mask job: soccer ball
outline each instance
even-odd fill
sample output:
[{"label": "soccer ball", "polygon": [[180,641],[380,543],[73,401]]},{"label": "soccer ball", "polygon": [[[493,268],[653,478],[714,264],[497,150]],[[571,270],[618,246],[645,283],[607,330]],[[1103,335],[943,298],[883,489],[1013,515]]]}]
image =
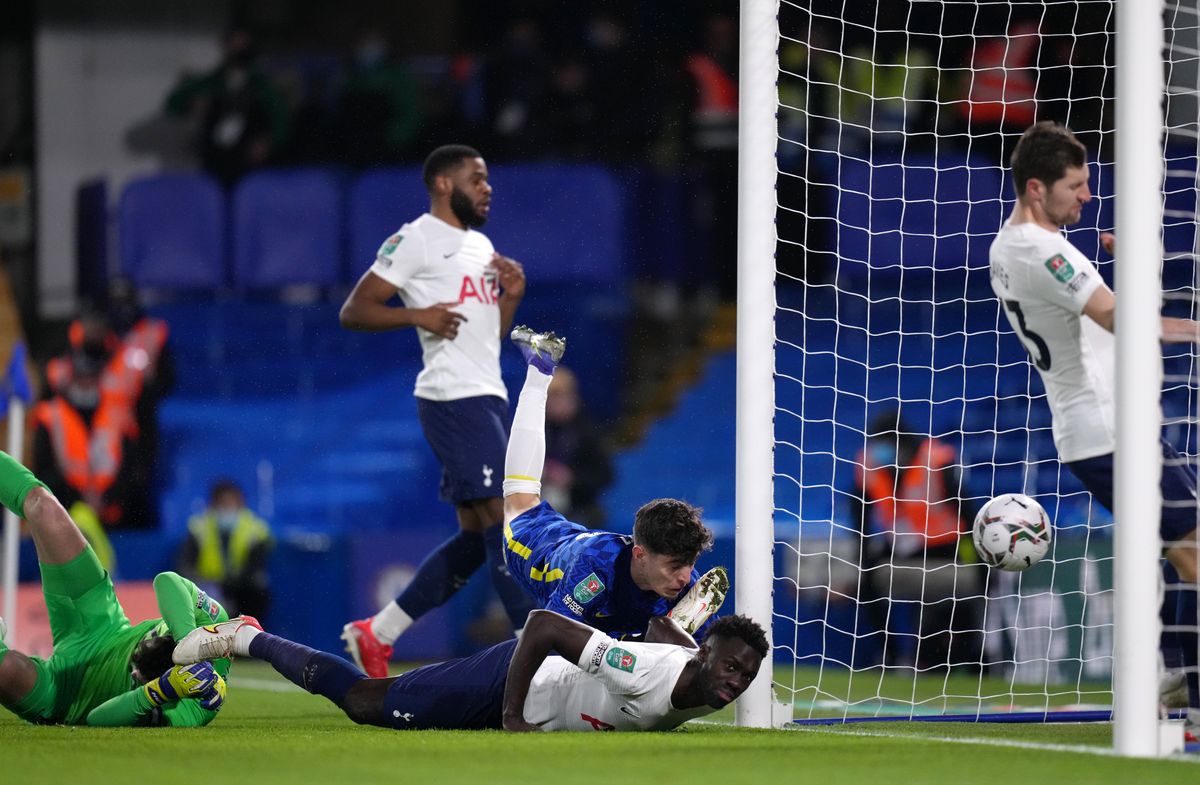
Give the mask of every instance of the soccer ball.
[{"label": "soccer ball", "polygon": [[1047,514],[1040,504],[1028,496],[1018,493],[1007,493],[993,498],[984,505],[976,517],[973,526],[973,539],[976,551],[984,562],[993,567],[1008,571],[1023,571],[1039,562],[1048,552],[1051,542],[1051,526]]}]

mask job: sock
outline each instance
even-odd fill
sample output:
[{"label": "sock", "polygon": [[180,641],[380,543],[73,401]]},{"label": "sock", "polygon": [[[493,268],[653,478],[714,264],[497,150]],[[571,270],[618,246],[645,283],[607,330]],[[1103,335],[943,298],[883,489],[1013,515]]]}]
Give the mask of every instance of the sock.
[{"label": "sock", "polygon": [[250,656],[250,643],[263,631],[248,624],[245,624],[239,628],[235,634],[234,645],[233,651],[236,656]]},{"label": "sock", "polygon": [[548,389],[552,379],[531,366],[527,369],[526,380],[522,389],[514,415],[506,454],[503,490],[506,496],[515,493],[528,493],[540,495],[542,474],[545,456],[545,414]]},{"label": "sock", "polygon": [[[485,550],[483,537],[479,533],[460,530],[426,557],[413,579],[394,602],[412,620],[418,619],[430,610],[443,604],[461,588],[485,561]],[[381,630],[386,636],[391,630]],[[382,642],[391,643],[381,637]]]},{"label": "sock", "polygon": [[1179,617],[1179,591],[1172,587],[1180,583],[1180,577],[1172,564],[1164,559],[1161,564],[1165,589],[1160,613],[1163,629],[1160,640],[1160,648],[1163,658],[1164,667],[1168,670],[1178,670],[1184,666],[1183,649],[1178,631],[1165,629],[1169,626],[1175,626]]},{"label": "sock", "polygon": [[519,632],[523,627],[528,613],[536,607],[531,598],[511,576],[504,561],[503,552],[503,526],[497,523],[484,531],[483,535],[487,550],[488,569],[494,587],[499,595],[515,631]]},{"label": "sock", "polygon": [[414,619],[393,601],[378,612],[371,620],[371,631],[380,642],[390,645],[413,624]]},{"label": "sock", "polygon": [[354,684],[368,677],[350,663],[340,657],[304,646],[268,633],[261,633],[252,637],[248,647],[250,656],[270,663],[281,675],[312,694],[324,696],[340,708],[347,693]]},{"label": "sock", "polygon": [[1197,619],[1197,591],[1193,589],[1178,591],[1176,624],[1191,628],[1178,634],[1183,664],[1187,671],[1188,703],[1190,709],[1200,709],[1200,675],[1197,671],[1198,661],[1198,647],[1200,640],[1196,631]]},{"label": "sock", "polygon": [[39,480],[24,466],[18,462],[7,453],[0,450],[0,503],[19,517],[24,519],[23,506],[27,494],[35,487],[47,487]]}]

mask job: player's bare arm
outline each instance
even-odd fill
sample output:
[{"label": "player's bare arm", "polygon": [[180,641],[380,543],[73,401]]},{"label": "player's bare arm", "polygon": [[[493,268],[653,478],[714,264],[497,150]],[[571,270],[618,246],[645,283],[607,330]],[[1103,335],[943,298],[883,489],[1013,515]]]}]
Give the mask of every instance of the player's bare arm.
[{"label": "player's bare arm", "polygon": [[439,303],[427,308],[405,308],[388,304],[397,293],[397,288],[371,271],[367,271],[357,283],[340,310],[339,318],[341,326],[352,331],[373,332],[386,331],[410,326],[423,328],[441,337],[452,340],[457,336],[460,323],[467,321],[466,317],[460,312],[453,310],[458,304],[453,302]]},{"label": "player's bare arm", "polygon": [[501,315],[500,324],[500,337],[502,341],[511,328],[517,308],[524,295],[526,287],[526,280],[523,267],[519,262],[495,252],[491,261],[491,265],[497,272],[502,292],[499,301]]},{"label": "player's bare arm", "polygon": [[502,720],[504,729],[512,731],[538,731],[538,726],[526,721],[523,713],[530,686],[535,673],[552,651],[556,652],[568,661],[577,663],[587,643],[597,631],[593,628],[550,611],[538,609],[530,613],[510,663],[505,687]]},{"label": "player's bare arm", "polygon": [[[1111,333],[1114,328],[1115,296],[1107,286],[1101,286],[1090,298],[1083,312]],[[1166,343],[1200,343],[1200,322],[1189,319],[1169,317],[1162,317],[1162,341]],[[1101,244],[1107,253],[1114,255],[1116,242],[1114,233],[1105,232],[1100,235]]]}]

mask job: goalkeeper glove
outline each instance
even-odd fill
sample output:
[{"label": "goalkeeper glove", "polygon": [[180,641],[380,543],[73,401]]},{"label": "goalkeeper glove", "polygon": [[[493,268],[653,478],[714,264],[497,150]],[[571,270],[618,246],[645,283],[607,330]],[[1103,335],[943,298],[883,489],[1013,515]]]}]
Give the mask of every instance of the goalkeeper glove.
[{"label": "goalkeeper glove", "polygon": [[207,661],[184,666],[178,665],[172,667],[156,679],[146,684],[143,688],[152,705],[158,706],[184,698],[200,697],[214,688],[220,677]]},{"label": "goalkeeper glove", "polygon": [[200,706],[207,710],[215,712],[221,708],[225,699],[227,688],[225,680],[218,674],[215,682],[211,688],[199,696]]},{"label": "goalkeeper glove", "polygon": [[722,605],[729,588],[729,579],[725,567],[715,567],[700,577],[667,615],[679,624],[688,634],[694,634]]}]

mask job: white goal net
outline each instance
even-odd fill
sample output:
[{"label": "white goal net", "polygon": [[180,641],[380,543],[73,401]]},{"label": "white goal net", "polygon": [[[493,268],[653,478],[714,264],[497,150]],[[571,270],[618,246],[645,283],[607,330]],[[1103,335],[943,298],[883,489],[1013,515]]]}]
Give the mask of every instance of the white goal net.
[{"label": "white goal net", "polygon": [[[1114,227],[1114,6],[1109,0],[851,2],[847,0],[782,0],[779,7],[778,226],[775,329],[775,520],[774,647],[792,666],[776,672],[775,692],[799,720],[961,715],[983,720],[1022,716],[1106,718],[1113,708],[1113,517],[1058,460],[1041,379],[989,286],[988,247],[1015,200],[1007,158],[1024,128],[1037,119],[1065,122],[1088,148],[1093,198],[1067,236],[1113,284],[1113,264],[1099,238]],[[1164,315],[1196,317],[1197,72],[1200,34],[1195,0],[1168,1],[1164,205]],[[1039,564],[1023,572],[1003,572],[980,564],[970,544],[970,520],[986,499],[1007,492],[1025,493],[1041,502],[1053,523],[1053,548]],[[1175,345],[1164,353],[1164,437],[1193,464],[1197,451],[1196,355],[1192,345]],[[962,536],[900,537],[882,521],[903,518],[903,493],[915,487],[949,500],[940,513],[962,521]],[[881,481],[901,500],[882,505]]]}]

